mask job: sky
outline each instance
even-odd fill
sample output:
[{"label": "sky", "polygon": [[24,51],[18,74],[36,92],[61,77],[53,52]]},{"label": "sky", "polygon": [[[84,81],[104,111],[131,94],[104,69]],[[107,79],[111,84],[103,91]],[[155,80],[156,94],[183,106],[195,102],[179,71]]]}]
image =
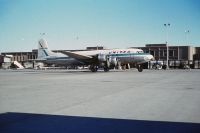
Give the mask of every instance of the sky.
[{"label": "sky", "polygon": [[[107,48],[124,48],[145,46],[145,44],[160,43],[164,43],[167,41],[169,45],[179,46],[180,45],[188,45],[200,47],[200,0],[0,0],[0,52],[6,52],[29,51],[33,49],[37,49],[39,39],[44,37],[47,41],[50,49],[84,49],[88,46],[103,46]],[[165,27],[164,24],[168,24],[170,22],[170,26]]]}]

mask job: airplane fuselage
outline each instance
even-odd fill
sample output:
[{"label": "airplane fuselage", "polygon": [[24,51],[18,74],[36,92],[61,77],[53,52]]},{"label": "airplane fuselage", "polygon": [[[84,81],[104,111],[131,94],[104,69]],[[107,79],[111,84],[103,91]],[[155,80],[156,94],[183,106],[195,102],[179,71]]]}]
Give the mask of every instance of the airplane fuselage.
[{"label": "airplane fuselage", "polygon": [[78,51],[73,53],[75,53],[87,56],[101,55],[105,55],[109,58],[117,58],[118,62],[119,60],[120,62],[125,64],[126,63],[137,63],[139,64],[147,62],[153,59],[153,56],[152,55],[148,53],[144,53],[143,50],[139,49],[113,49],[109,50],[110,49],[106,50],[101,50],[85,51]]},{"label": "airplane fuselage", "polygon": [[64,66],[75,65],[79,66],[77,65],[82,65],[85,64],[73,58],[69,57],[64,57],[66,56],[61,57],[57,57],[53,56],[55,57],[50,56],[48,57],[46,57],[43,62],[47,63],[48,64],[65,65]]}]

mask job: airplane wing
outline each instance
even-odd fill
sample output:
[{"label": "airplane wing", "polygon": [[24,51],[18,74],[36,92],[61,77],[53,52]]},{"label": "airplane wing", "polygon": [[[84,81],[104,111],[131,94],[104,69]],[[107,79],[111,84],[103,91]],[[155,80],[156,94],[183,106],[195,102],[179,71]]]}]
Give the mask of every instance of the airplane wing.
[{"label": "airplane wing", "polygon": [[68,56],[76,59],[79,60],[83,61],[84,60],[91,60],[95,57],[84,55],[83,55],[73,52],[66,51],[62,51],[60,52]]}]

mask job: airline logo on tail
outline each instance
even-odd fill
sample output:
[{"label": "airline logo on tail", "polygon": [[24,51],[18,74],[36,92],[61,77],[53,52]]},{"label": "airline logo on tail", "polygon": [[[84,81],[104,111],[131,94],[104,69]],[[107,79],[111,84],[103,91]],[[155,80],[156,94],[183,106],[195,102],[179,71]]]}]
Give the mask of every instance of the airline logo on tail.
[{"label": "airline logo on tail", "polygon": [[39,46],[38,44],[38,58],[44,58],[50,55],[50,51],[48,50],[47,41],[43,39],[40,39],[38,42]]},{"label": "airline logo on tail", "polygon": [[45,50],[45,49],[42,45],[40,41],[39,40],[39,44],[41,48],[41,49],[47,57],[48,56],[49,56]]}]

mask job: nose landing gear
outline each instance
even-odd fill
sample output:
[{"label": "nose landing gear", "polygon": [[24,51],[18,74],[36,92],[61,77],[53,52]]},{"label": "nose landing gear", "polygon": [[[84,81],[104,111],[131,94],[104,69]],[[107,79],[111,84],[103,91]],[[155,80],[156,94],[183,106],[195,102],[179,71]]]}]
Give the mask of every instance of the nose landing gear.
[{"label": "nose landing gear", "polygon": [[143,66],[141,65],[137,65],[137,68],[139,72],[142,72],[143,70]]}]

